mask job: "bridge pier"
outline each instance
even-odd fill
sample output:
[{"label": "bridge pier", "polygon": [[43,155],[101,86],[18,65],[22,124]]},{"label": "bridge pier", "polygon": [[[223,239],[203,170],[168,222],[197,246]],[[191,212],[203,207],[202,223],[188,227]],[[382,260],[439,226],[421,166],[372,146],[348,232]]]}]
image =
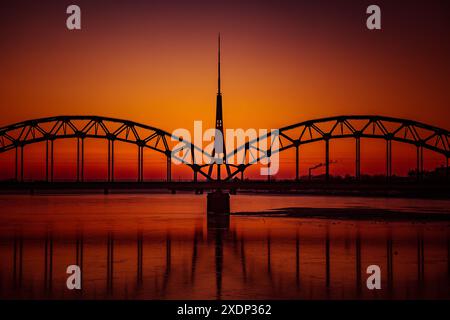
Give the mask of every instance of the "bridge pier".
[{"label": "bridge pier", "polygon": [[221,215],[229,215],[230,211],[230,197],[229,193],[224,193],[219,189],[215,191],[208,193],[207,198],[207,211],[208,215],[212,215],[216,214]]},{"label": "bridge pier", "polygon": [[219,188],[215,191],[207,194],[207,223],[208,229],[229,229],[230,217],[230,194],[222,192]]}]

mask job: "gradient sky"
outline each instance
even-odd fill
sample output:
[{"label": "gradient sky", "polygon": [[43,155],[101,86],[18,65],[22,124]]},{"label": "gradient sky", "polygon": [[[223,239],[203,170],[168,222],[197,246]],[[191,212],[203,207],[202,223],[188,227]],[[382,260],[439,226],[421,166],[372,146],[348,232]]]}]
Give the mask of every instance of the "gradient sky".
[{"label": "gradient sky", "polygon": [[[412,119],[449,129],[450,37],[450,7],[447,1],[217,1],[178,0],[152,1],[18,1],[0,3],[0,104],[2,111],[0,126],[33,118],[66,114],[93,114],[133,120],[171,131],[179,127],[192,128],[193,120],[205,120],[205,127],[214,125],[216,82],[216,39],[219,31],[222,35],[224,123],[227,128],[275,128],[310,119],[343,114],[377,114]],[[367,5],[377,3],[382,9],[382,31],[368,31],[365,26]],[[65,28],[66,7],[71,4],[80,5],[82,12],[82,31],[70,31]],[[311,164],[319,161],[312,156]]]}]

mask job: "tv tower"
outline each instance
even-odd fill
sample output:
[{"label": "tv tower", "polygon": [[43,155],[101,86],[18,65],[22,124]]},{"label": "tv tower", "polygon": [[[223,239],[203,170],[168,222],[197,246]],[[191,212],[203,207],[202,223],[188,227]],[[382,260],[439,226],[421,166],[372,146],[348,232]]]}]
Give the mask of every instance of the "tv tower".
[{"label": "tv tower", "polygon": [[[214,162],[217,166],[217,180],[221,180],[220,174],[220,170],[221,164],[226,164],[226,151],[224,138],[223,121],[222,103],[221,82],[221,43],[220,32],[218,38],[218,88],[216,102],[216,122],[215,126],[216,132],[214,140],[214,146],[212,154],[214,161],[209,168],[209,175],[211,175],[213,169]],[[227,165],[226,168],[229,175],[230,173],[230,169]]]}]

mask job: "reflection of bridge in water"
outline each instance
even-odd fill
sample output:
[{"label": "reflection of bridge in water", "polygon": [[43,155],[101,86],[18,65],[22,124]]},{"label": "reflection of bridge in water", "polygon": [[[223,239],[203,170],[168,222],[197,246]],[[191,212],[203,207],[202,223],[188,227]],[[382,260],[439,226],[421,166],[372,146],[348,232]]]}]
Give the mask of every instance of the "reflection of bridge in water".
[{"label": "reflection of bridge in water", "polygon": [[[365,286],[367,275],[365,269],[369,264],[379,264],[382,268],[383,291],[378,297],[393,297],[395,289],[405,284],[395,284],[396,277],[402,278],[407,271],[404,265],[398,267],[397,274],[394,261],[397,251],[408,251],[409,268],[416,271],[415,291],[408,293],[413,297],[421,297],[425,286],[427,259],[427,243],[430,253],[446,245],[446,273],[439,276],[450,281],[450,238],[444,241],[431,237],[426,244],[423,229],[405,238],[393,236],[389,231],[385,237],[375,239],[355,231],[351,253],[346,252],[345,257],[339,257],[337,245],[331,242],[333,226],[327,225],[323,237],[302,234],[300,229],[295,234],[274,235],[268,232],[264,238],[233,229],[209,229],[206,234],[198,226],[190,237],[171,234],[157,235],[140,231],[134,236],[109,232],[105,235],[85,236],[81,233],[73,239],[47,233],[45,237],[28,238],[17,234],[13,240],[1,241],[2,261],[12,261],[12,291],[9,287],[3,271],[0,292],[8,292],[8,297],[25,297],[30,294],[35,297],[74,298],[78,296],[93,297],[124,297],[142,296],[148,298],[163,298],[176,296],[196,288],[208,288],[215,296],[209,296],[207,292],[200,293],[200,297],[223,298],[223,286],[228,287],[235,282],[242,282],[242,286],[262,291],[273,298],[281,294],[292,298],[299,295],[304,286],[308,287],[306,279],[315,279],[317,286],[307,289],[322,292],[318,297],[327,298],[334,288],[344,285],[350,297],[362,297],[362,292],[368,292]],[[62,259],[65,267],[69,264],[78,264],[88,280],[82,279],[82,291],[65,291],[65,280],[67,276],[58,259]],[[430,286],[442,284],[442,279],[436,284],[436,257],[431,257],[428,262],[433,270],[428,278]],[[345,264],[353,265],[354,274],[348,283],[343,284],[342,268],[346,274],[351,273]],[[33,256],[27,260],[34,264],[30,274],[24,274],[24,258],[27,254]],[[135,267],[122,267],[125,260],[135,260]],[[5,245],[11,246],[11,256],[7,259]],[[43,286],[32,284],[27,283],[32,279],[40,281]],[[364,259],[366,244],[370,260]],[[36,274],[40,264],[44,266],[41,274]],[[408,281],[406,286],[409,291],[414,285]],[[55,268],[57,264],[59,274],[55,281]],[[310,256],[301,258],[302,252],[308,252]],[[184,258],[179,258],[180,250],[185,252]],[[86,246],[91,252],[86,258]],[[205,262],[209,271],[204,271]],[[3,270],[11,270],[4,265]],[[208,282],[214,278],[215,284]],[[201,279],[207,276],[206,283]],[[127,282],[134,277],[133,283]],[[122,282],[118,288],[116,282]],[[239,292],[234,292],[236,298]],[[198,278],[197,273],[203,274]]]}]

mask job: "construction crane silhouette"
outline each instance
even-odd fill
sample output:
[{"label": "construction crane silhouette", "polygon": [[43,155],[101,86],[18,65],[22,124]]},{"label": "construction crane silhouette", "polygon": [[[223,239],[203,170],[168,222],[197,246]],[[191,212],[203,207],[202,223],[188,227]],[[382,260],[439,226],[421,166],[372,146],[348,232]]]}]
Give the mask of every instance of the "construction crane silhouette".
[{"label": "construction crane silhouette", "polygon": [[[326,164],[324,163],[320,163],[314,166],[309,168],[309,180],[313,179],[312,178],[312,171],[321,167],[326,166]],[[335,159],[334,161],[330,161],[329,164],[334,164],[338,162]]]}]

